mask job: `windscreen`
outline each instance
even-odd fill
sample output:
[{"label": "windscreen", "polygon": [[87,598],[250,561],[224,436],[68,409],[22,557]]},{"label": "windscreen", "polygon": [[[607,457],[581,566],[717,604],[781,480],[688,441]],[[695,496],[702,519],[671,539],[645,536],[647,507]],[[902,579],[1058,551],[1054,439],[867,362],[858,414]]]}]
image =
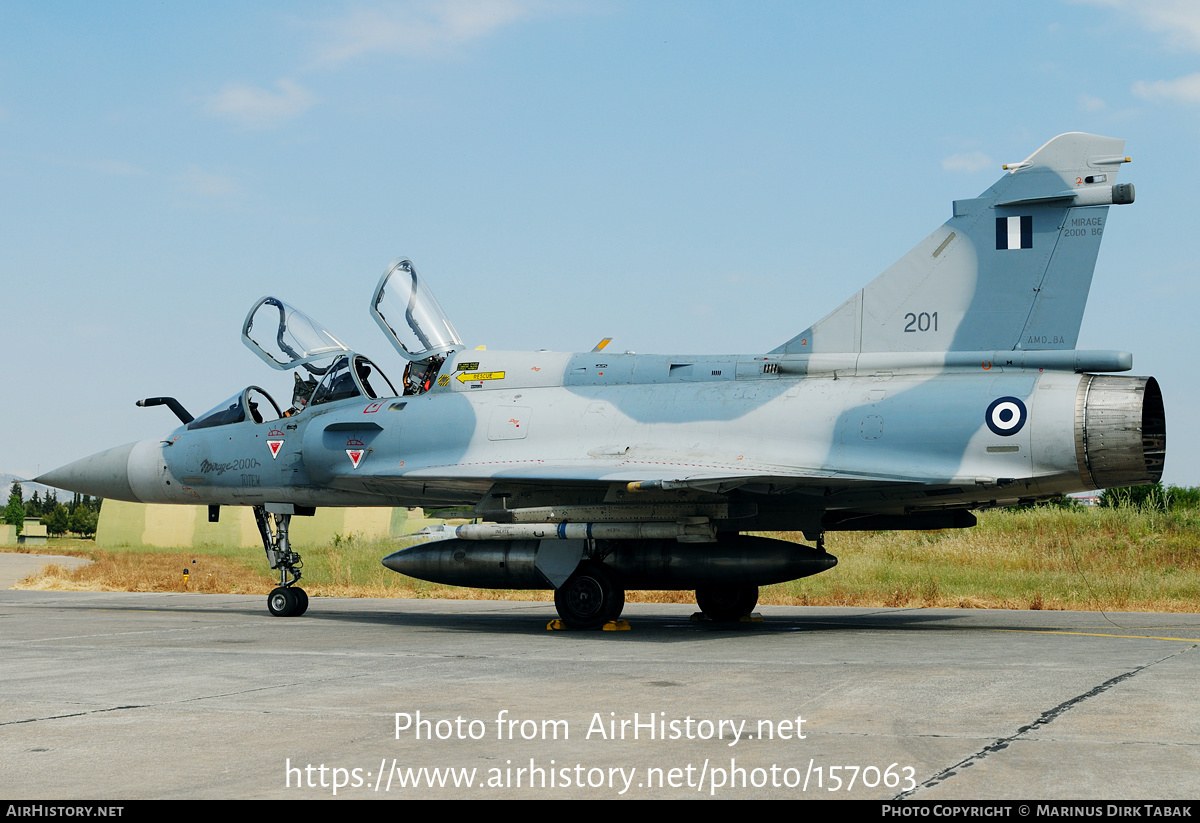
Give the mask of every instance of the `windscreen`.
[{"label": "windscreen", "polygon": [[187,430],[194,430],[208,428],[242,422],[246,419],[245,410],[242,402],[244,392],[240,392],[206,412],[187,425]]}]

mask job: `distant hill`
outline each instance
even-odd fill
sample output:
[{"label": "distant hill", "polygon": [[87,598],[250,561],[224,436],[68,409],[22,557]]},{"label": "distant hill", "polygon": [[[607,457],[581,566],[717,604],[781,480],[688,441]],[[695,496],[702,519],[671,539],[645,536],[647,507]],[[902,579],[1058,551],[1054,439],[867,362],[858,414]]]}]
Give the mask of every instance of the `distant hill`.
[{"label": "distant hill", "polygon": [[[7,472],[0,472],[0,489],[3,493],[3,500],[7,500],[13,481],[21,481],[23,498],[28,500],[36,489],[40,498],[44,498],[50,487],[41,484],[29,482],[19,475]],[[57,490],[60,502],[71,500],[72,491]]]}]

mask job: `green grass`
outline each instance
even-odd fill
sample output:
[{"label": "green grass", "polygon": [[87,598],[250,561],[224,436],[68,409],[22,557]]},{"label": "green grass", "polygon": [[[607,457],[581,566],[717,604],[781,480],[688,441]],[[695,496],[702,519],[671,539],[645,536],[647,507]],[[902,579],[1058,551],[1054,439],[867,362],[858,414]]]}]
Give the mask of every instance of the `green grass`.
[{"label": "green grass", "polygon": [[980,512],[977,528],[931,532],[875,532],[827,534],[826,549],[839,557],[839,567],[821,575],[768,588],[763,594],[794,603],[876,605],[983,606],[995,607],[1188,611],[1200,611],[1200,510],[1148,511],[1130,507],[1108,508],[1074,507]]},{"label": "green grass", "polygon": [[[934,532],[834,532],[826,535],[826,550],[839,557],[839,566],[820,575],[764,588],[759,602],[806,605],[976,607],[1200,612],[1200,508],[1157,511],[1134,508],[1046,508],[981,512],[977,528]],[[313,595],[544,599],[549,593],[455,589],[398,575],[381,566],[380,559],[411,542],[394,540],[365,540],[352,535],[318,546],[295,546],[304,558],[304,585]],[[220,558],[271,585],[262,550],[207,546],[187,549],[127,548],[118,550],[122,554],[201,555]],[[39,552],[88,553],[91,541],[53,540]],[[691,592],[630,594],[629,600],[691,602]],[[769,533],[774,537],[804,542],[798,533]]]}]

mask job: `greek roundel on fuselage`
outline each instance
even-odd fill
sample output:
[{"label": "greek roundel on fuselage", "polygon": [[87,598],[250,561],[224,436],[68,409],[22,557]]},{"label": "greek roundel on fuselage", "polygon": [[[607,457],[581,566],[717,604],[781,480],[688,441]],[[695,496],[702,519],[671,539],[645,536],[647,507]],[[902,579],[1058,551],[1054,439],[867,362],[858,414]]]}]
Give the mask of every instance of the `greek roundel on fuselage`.
[{"label": "greek roundel on fuselage", "polygon": [[990,404],[985,413],[985,421],[990,430],[994,433],[1001,436],[1010,436],[1019,432],[1026,422],[1028,415],[1027,407],[1019,398],[1007,396],[998,398]]}]

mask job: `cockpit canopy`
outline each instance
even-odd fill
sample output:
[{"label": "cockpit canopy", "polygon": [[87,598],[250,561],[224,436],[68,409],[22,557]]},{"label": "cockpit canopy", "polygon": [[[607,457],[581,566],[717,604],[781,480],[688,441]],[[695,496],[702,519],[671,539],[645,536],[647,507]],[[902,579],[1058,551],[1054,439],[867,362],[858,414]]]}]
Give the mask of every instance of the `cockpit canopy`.
[{"label": "cockpit canopy", "polygon": [[[295,372],[292,403],[287,415],[298,413],[306,407],[358,396],[374,399],[398,394],[384,374],[365,358],[354,353],[334,335],[303,312],[277,298],[268,296],[257,301],[246,316],[241,335],[244,344],[258,357],[276,370],[290,370],[302,366],[310,377]],[[461,339],[409,259],[401,258],[391,264],[380,280],[371,301],[371,314],[398,352],[413,365],[405,371],[404,395],[420,394],[430,389],[448,355],[464,347]],[[232,398],[224,407],[212,410],[210,426],[233,422],[238,412],[236,398]]]},{"label": "cockpit canopy", "polygon": [[421,361],[436,357],[444,357],[465,346],[425,282],[419,275],[410,260],[401,258],[391,264],[380,280],[371,303],[372,316],[402,356],[411,361]]},{"label": "cockpit canopy", "polygon": [[[247,316],[242,329],[242,340],[249,349],[275,369],[286,370],[349,352],[349,348],[328,331],[303,312],[276,298],[267,296],[254,304]],[[324,369],[309,368],[313,374],[324,374]]]},{"label": "cockpit canopy", "polygon": [[274,399],[262,389],[252,385],[196,418],[185,426],[189,431],[243,422],[249,419],[258,424],[279,419],[282,415]]}]

